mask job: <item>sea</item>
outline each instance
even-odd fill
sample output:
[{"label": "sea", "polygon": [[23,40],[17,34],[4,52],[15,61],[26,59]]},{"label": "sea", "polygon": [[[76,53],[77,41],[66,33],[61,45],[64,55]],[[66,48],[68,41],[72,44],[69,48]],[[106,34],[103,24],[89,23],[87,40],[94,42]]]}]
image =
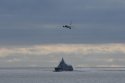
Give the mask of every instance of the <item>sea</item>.
[{"label": "sea", "polygon": [[53,72],[54,68],[39,68],[35,67],[37,68],[0,68],[0,83],[125,83],[125,68],[75,68],[74,71],[60,72]]}]

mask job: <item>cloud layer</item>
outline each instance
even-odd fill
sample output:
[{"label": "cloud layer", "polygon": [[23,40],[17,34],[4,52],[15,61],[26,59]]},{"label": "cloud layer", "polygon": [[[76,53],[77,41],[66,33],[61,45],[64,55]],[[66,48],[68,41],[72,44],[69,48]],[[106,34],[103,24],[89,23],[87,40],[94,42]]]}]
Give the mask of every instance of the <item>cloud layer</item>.
[{"label": "cloud layer", "polygon": [[0,64],[1,68],[2,66],[6,67],[10,66],[18,66],[16,67],[25,66],[56,66],[61,58],[64,57],[64,60],[65,58],[66,62],[71,63],[75,66],[78,67],[78,66],[87,67],[123,67],[125,62],[125,45],[123,44],[53,44],[49,45],[44,45],[25,47],[17,47],[1,48],[0,51]]}]

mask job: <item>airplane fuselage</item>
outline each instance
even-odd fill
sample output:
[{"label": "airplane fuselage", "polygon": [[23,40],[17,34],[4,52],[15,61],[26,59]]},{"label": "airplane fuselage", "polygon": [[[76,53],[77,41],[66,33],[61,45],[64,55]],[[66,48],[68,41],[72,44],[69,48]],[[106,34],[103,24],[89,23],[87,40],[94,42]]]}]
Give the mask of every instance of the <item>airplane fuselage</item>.
[{"label": "airplane fuselage", "polygon": [[65,28],[67,28],[71,29],[71,26],[67,25],[62,26]]}]

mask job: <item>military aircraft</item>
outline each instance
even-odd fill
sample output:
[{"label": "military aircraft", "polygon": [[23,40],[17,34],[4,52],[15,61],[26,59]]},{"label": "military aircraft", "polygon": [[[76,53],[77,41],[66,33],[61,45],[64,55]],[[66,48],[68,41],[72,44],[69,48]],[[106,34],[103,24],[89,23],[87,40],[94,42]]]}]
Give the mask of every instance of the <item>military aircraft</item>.
[{"label": "military aircraft", "polygon": [[72,28],[71,23],[72,25],[72,22],[69,24],[64,25],[61,27],[71,29]]}]

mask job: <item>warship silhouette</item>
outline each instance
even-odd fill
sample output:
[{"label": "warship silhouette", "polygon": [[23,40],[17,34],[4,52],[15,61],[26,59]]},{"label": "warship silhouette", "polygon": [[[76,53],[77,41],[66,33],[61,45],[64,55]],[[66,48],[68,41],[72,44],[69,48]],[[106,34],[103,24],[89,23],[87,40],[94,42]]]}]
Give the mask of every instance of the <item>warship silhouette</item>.
[{"label": "warship silhouette", "polygon": [[55,72],[68,71],[73,71],[73,69],[72,65],[70,65],[66,64],[63,58],[62,59],[57,67],[55,67]]}]

